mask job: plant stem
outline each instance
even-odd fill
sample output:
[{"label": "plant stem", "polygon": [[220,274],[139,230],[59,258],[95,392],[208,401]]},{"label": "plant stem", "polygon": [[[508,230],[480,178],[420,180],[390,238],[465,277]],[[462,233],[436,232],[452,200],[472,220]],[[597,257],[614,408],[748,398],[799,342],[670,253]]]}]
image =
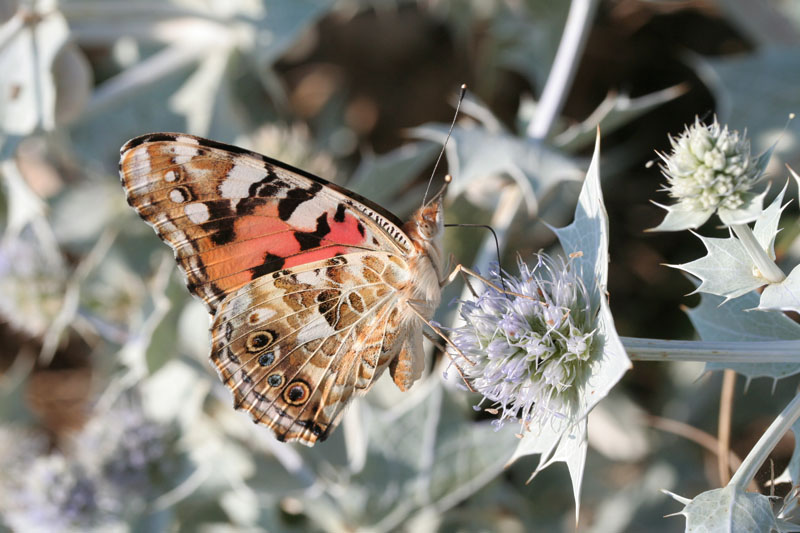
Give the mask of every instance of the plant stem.
[{"label": "plant stem", "polygon": [[733,407],[736,379],[737,375],[736,372],[727,368],[724,372],[721,390],[717,439],[717,452],[718,472],[721,485],[727,484],[730,478],[730,461],[729,463],[730,448],[731,422]]},{"label": "plant stem", "polygon": [[570,7],[562,37],[534,117],[528,127],[526,134],[530,139],[542,139],[547,136],[566,99],[587,39],[599,0],[573,0]]},{"label": "plant stem", "polygon": [[785,433],[790,429],[792,425],[800,416],[800,394],[797,394],[778,416],[761,437],[744,460],[742,464],[730,480],[727,486],[736,486],[743,491],[749,482]]},{"label": "plant stem", "polygon": [[724,363],[756,363],[760,364],[781,363],[800,363],[800,341],[792,340],[766,341],[744,341],[740,342],[664,340],[621,337],[622,343],[631,359],[637,361],[690,361]]},{"label": "plant stem", "polygon": [[764,279],[771,283],[779,283],[787,278],[783,272],[767,254],[763,247],[758,242],[753,233],[751,228],[746,224],[733,224],[730,227],[739,239],[761,275]]}]

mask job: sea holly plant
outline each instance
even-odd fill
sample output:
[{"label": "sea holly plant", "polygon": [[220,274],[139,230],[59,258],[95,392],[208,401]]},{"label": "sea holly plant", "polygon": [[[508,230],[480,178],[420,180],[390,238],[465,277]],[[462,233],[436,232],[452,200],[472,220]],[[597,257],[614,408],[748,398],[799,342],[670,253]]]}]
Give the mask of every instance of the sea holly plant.
[{"label": "sea holly plant", "polygon": [[[701,305],[689,311],[689,317],[703,341],[646,341],[639,339],[622,339],[633,359],[654,359],[660,345],[662,359],[704,361],[708,370],[730,369],[749,378],[770,377],[777,381],[800,372],[797,355],[800,338],[800,326],[778,311],[798,308],[793,279],[797,266],[787,278],[775,262],[774,245],[784,207],[785,186],[766,209],[761,208],[765,193],[755,194],[750,190],[767,164],[772,148],[757,158],[750,158],[748,140],[716,122],[708,127],[696,121],[673,145],[672,153],[662,156],[669,194],[678,200],[657,230],[697,228],[716,212],[732,234],[726,238],[709,238],[698,235],[708,252],[705,257],[680,265],[670,265],[684,270],[700,279],[696,292],[704,293]],[[767,496],[745,492],[745,488],[783,435],[791,429],[800,415],[800,394],[797,394],[777,417],[748,455],[725,487],[705,492],[692,499],[671,495],[686,506],[678,513],[686,517],[687,531],[798,531],[797,526],[787,521],[794,508],[795,491],[790,492],[780,509],[776,510]],[[798,450],[781,480],[797,485]],[[759,297],[754,291],[765,286]]]},{"label": "sea holly plant", "polygon": [[[668,212],[663,222],[652,231],[670,231],[698,228],[715,213],[732,234],[729,238],[708,238],[698,235],[709,252],[705,257],[680,265],[672,265],[698,277],[702,281],[697,291],[732,299],[765,286],[758,309],[800,310],[799,284],[800,272],[796,267],[787,277],[775,262],[774,243],[783,206],[784,188],[766,210],[762,206],[767,191],[757,194],[752,189],[766,168],[775,145],[757,158],[750,156],[750,144],[746,137],[719,124],[716,120],[709,127],[697,121],[676,139],[671,139],[673,149],[670,154],[659,154],[663,161],[662,170],[668,181],[667,192],[678,201],[673,206],[663,206]],[[754,229],[748,225],[755,221]]]},{"label": "sea holly plant", "polygon": [[472,300],[462,302],[460,313],[464,323],[451,333],[467,382],[484,397],[477,407],[498,415],[498,426],[510,421],[518,422],[520,441],[510,461],[532,454],[540,454],[539,464],[530,478],[554,462],[566,462],[571,476],[577,516],[587,448],[587,416],[597,403],[605,397],[631,365],[616,331],[606,298],[608,263],[608,221],[602,199],[599,165],[600,152],[598,135],[593,158],[584,182],[572,224],[556,231],[567,258],[555,259],[545,254],[536,255],[530,267],[521,257],[518,262],[519,276],[512,276],[498,269],[490,272],[491,284]]}]

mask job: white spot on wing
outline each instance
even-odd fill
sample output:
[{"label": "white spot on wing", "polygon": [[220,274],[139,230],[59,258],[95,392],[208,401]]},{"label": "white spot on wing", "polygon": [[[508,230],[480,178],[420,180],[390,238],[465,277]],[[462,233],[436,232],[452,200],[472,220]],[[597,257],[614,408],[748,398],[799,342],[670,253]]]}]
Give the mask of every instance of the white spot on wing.
[{"label": "white spot on wing", "polygon": [[240,198],[244,198],[249,196],[249,189],[252,184],[262,180],[266,175],[266,171],[247,165],[240,163],[236,163],[231,169],[226,177],[220,185],[219,190],[223,198],[231,199]]},{"label": "white spot on wing", "polygon": [[205,204],[201,202],[188,204],[184,207],[184,211],[190,221],[196,224],[207,222],[210,216],[208,208]]},{"label": "white spot on wing", "polygon": [[153,224],[160,236],[165,239],[178,251],[180,248],[180,244],[185,243],[187,238],[184,232],[178,229],[174,222],[168,217],[166,213],[161,213],[157,215]]},{"label": "white spot on wing", "polygon": [[320,315],[319,317],[308,323],[303,327],[299,331],[296,338],[296,343],[301,344],[314,340],[326,338],[335,334],[336,330],[332,327],[324,317]]},{"label": "white spot on wing", "polygon": [[176,180],[176,174],[171,170],[164,174],[164,180],[168,182],[172,182]]},{"label": "white spot on wing", "polygon": [[227,305],[224,311],[224,315],[229,318],[236,317],[247,311],[251,304],[252,299],[248,292],[248,287],[246,284],[227,300]]},{"label": "white spot on wing", "polygon": [[187,267],[188,265],[187,272],[197,272],[200,268],[199,258],[195,255],[189,255],[187,258]]},{"label": "white spot on wing", "polygon": [[131,162],[127,167],[129,171],[125,175],[130,181],[130,188],[133,189],[139,187],[147,182],[147,177],[151,170],[150,157],[146,148],[142,147],[136,147],[130,156]]},{"label": "white spot on wing", "polygon": [[171,190],[169,194],[169,199],[174,203],[183,203],[186,199],[184,195],[181,190],[176,188]]},{"label": "white spot on wing", "polygon": [[191,144],[195,146],[188,146],[185,144],[177,144],[173,145],[174,163],[177,164],[184,164],[189,162],[195,156],[199,155],[199,151],[196,147],[198,144],[196,140],[191,138],[181,136],[176,139],[178,142]]},{"label": "white spot on wing", "polygon": [[252,311],[248,318],[248,322],[252,325],[260,324],[265,322],[269,319],[276,315],[276,311],[272,309],[265,307],[261,307]]},{"label": "white spot on wing", "polygon": [[197,139],[190,136],[183,135],[179,135],[175,137],[175,141],[180,143],[194,145],[199,147],[199,143]]},{"label": "white spot on wing", "polygon": [[[321,215],[323,211],[331,209],[331,201],[329,197],[318,195],[300,204],[300,208],[296,208],[287,222],[292,226],[308,231],[314,231],[316,228],[316,219]],[[329,224],[332,223],[333,211],[329,215]]]}]

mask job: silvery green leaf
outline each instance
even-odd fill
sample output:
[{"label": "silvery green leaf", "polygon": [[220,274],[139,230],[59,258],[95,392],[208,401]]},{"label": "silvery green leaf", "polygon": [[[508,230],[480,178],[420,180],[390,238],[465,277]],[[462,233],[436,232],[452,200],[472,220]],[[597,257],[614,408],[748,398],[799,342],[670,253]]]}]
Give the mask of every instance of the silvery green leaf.
[{"label": "silvery green leaf", "polygon": [[[23,136],[39,128],[49,131],[55,128],[56,84],[53,73],[54,60],[69,38],[69,32],[66,21],[57,9],[49,9],[46,13],[28,12],[20,8],[16,14],[3,25],[0,34],[0,71],[4,73],[0,80],[0,94],[7,95],[0,99],[0,134]],[[26,16],[30,16],[35,23],[26,23]]]},{"label": "silvery green leaf", "polygon": [[232,50],[222,47],[218,49],[213,49],[201,59],[195,70],[172,96],[170,102],[171,109],[185,117],[186,130],[201,136],[229,139],[233,139],[237,133],[243,129],[246,122],[244,118],[242,106],[234,104],[230,79],[234,74],[230,72],[229,65],[233,57]]},{"label": "silvery green leaf", "polygon": [[242,484],[234,489],[223,493],[219,500],[220,505],[226,513],[230,521],[236,528],[231,530],[256,529],[263,531],[284,531],[286,526],[280,518],[280,502],[278,498],[255,492],[248,485]]},{"label": "silvery green leaf", "polygon": [[495,48],[486,53],[496,54],[497,63],[523,75],[533,87],[542,88],[551,68],[563,29],[569,6],[569,2],[550,2],[534,1],[512,7],[508,4],[501,3],[499,8],[490,21],[490,34],[495,36],[492,43]]},{"label": "silvery green leaf", "polygon": [[600,185],[600,139],[598,135],[592,160],[579,199],[573,223],[566,227],[555,230],[564,251],[569,255],[582,254],[572,259],[581,270],[584,282],[594,302],[594,308],[598,311],[597,322],[598,333],[603,340],[602,348],[590,361],[590,373],[592,377],[584,385],[579,395],[579,417],[585,417],[595,404],[607,395],[611,389],[631,366],[615,328],[613,317],[608,306],[606,294],[608,271],[608,221]]},{"label": "silvery green leaf", "polygon": [[[591,523],[587,529],[587,533],[602,533],[632,531],[636,529],[634,524],[638,523],[641,530],[641,522],[637,521],[638,516],[645,513],[652,515],[652,506],[660,502],[663,498],[659,491],[665,487],[670,487],[677,482],[675,468],[664,460],[648,461],[643,467],[643,471],[635,483],[627,482],[621,489],[608,491],[611,486],[605,485],[604,497],[594,510]],[[597,474],[604,472],[591,472],[592,463],[588,463],[590,469],[587,473],[587,481],[598,483]],[[602,487],[610,480],[602,479],[598,481]]]},{"label": "silvery green leaf", "polygon": [[[379,155],[366,153],[351,179],[346,183],[347,187],[382,205],[391,203],[393,208],[399,211],[403,211],[405,207],[416,208],[422,201],[421,195],[417,198],[410,194],[403,195],[399,194],[425,169],[434,161],[439,151],[439,147],[434,144],[425,142],[416,142],[406,144],[387,153]],[[398,205],[398,200],[402,201],[404,197],[408,197],[409,206]]]},{"label": "silvery green leaf", "polygon": [[774,245],[779,229],[780,218],[787,204],[781,204],[787,190],[788,182],[768,207],[761,212],[756,220],[753,229],[753,233],[758,243],[762,245],[770,258],[775,259]]},{"label": "silvery green leaf", "polygon": [[[169,33],[169,44],[102,83],[96,91],[87,114],[73,127],[71,136],[77,147],[88,158],[96,158],[96,154],[108,154],[110,160],[127,139],[147,131],[183,131],[231,142],[240,131],[247,130],[249,102],[242,100],[243,77],[263,78],[269,67],[299,38],[301,33],[330,7],[330,2],[272,2],[264,4],[247,3],[215,4],[196,3],[197,12],[173,5],[171,9],[147,9],[145,5],[126,3],[100,4],[86,11],[78,22],[82,28],[91,28],[92,19],[113,26],[117,35],[132,35],[147,43],[156,37]],[[232,72],[232,62],[238,67],[251,67],[247,73]],[[235,23],[209,22],[217,18],[223,20],[239,16]],[[108,17],[116,11],[129,16]],[[128,21],[135,18],[140,25],[133,25]],[[241,54],[252,60],[241,62]]]},{"label": "silvery green leaf", "polygon": [[633,400],[628,398],[626,394],[612,392],[589,413],[588,422],[591,430],[588,434],[588,441],[590,446],[609,460],[629,462],[641,461],[653,450],[648,438],[649,432],[642,422],[646,416],[644,412]]},{"label": "silvery green leaf", "polygon": [[567,418],[557,419],[525,431],[511,461],[528,454],[541,454],[539,464],[533,475],[554,462],[561,461],[566,462],[571,476],[576,504],[576,515],[579,510],[580,502],[579,496],[587,447],[586,434],[586,418],[593,407],[603,399],[631,366],[615,328],[613,319],[606,298],[606,287],[608,271],[608,221],[600,186],[600,139],[598,135],[592,160],[586,176],[576,209],[573,223],[564,228],[554,229],[565,252],[570,255],[576,267],[581,270],[583,280],[593,301],[592,307],[597,313],[597,338],[601,339],[590,360],[586,378],[577,384],[577,400]]},{"label": "silvery green leaf", "polygon": [[573,153],[589,145],[594,140],[598,127],[606,136],[640,116],[659,106],[676,98],[685,93],[685,87],[678,85],[635,98],[631,98],[627,95],[614,92],[609,93],[590,116],[580,122],[569,127],[552,138],[554,145],[569,153]]},{"label": "silvery green leaf", "polygon": [[[800,21],[795,16],[799,13],[794,2],[761,3],[743,2],[736,0],[720,0],[717,4],[720,14],[755,48],[777,45],[797,41],[797,29],[800,25]],[[791,20],[794,14],[795,20]]]},{"label": "silvery green leaf", "polygon": [[43,220],[46,209],[45,203],[30,187],[21,172],[15,159],[10,158],[0,162],[0,175],[6,190],[8,208],[5,232],[7,237],[17,237],[24,227],[30,223]]},{"label": "silvery green leaf", "polygon": [[209,325],[210,321],[208,312],[204,306],[199,300],[193,298],[187,301],[180,313],[180,317],[178,321],[178,343],[182,350],[189,354],[197,361],[201,361],[206,364],[209,353]]},{"label": "silvery green leaf", "polygon": [[[706,294],[702,295],[700,305],[687,311],[690,320],[702,339],[706,341],[749,341],[800,340],[800,325],[780,313],[751,311],[758,304],[758,294],[750,293],[739,298],[726,302],[720,297]],[[800,365],[795,363],[755,363],[707,363],[706,370],[720,370],[729,368],[750,378],[762,377],[783,378],[800,372]],[[758,353],[753,353],[753,360],[757,361]]]},{"label": "silvery green leaf", "polygon": [[577,254],[581,255],[573,259],[582,269],[582,277],[587,288],[593,296],[593,308],[597,309],[599,302],[599,295],[605,293],[608,275],[608,245],[609,239],[608,218],[602,195],[600,169],[600,137],[597,131],[594,152],[588,169],[574,214],[574,222],[563,228],[553,228],[566,254],[571,256]]},{"label": "silvery green leaf", "polygon": [[419,487],[423,491],[419,496],[428,500],[437,511],[442,512],[455,506],[497,476],[509,460],[518,442],[511,427],[499,430],[488,421],[476,423],[470,422],[462,405],[458,405],[447,391],[444,396],[441,417],[436,428],[434,456],[425,474],[427,487]]},{"label": "silvery green leaf", "polygon": [[701,283],[695,292],[700,292],[722,296],[728,299],[736,298],[753,290],[765,284],[765,280],[754,275],[753,262],[738,239],[734,237],[722,238],[709,238],[696,234],[706,248],[707,255],[699,259],[684,264],[667,266],[681,269],[699,278]]},{"label": "silvery green leaf", "polygon": [[[746,492],[733,486],[703,492],[687,503],[683,510],[678,513],[686,517],[686,533],[741,533],[757,531],[765,532],[778,531],[782,530],[772,510],[770,498],[760,494]],[[677,501],[686,501],[676,497],[672,495]]]},{"label": "silvery green leaf", "polygon": [[[697,235],[704,245],[708,253],[702,258],[681,265],[667,265],[688,272],[701,280],[701,284],[695,291],[723,296],[727,299],[736,298],[769,283],[766,279],[758,274],[758,270],[742,241],[733,236],[725,238],[711,238]],[[770,257],[774,257],[774,243],[778,230],[778,223],[783,209],[782,202],[786,186],[766,209],[759,212],[753,231],[758,244]],[[784,285],[780,284],[769,284],[769,287]],[[759,196],[763,199],[764,193]]]},{"label": "silvery green leaf", "polygon": [[[793,46],[780,47],[762,47],[751,53],[726,56],[720,59],[693,57],[692,64],[698,74],[711,90],[718,104],[716,110],[721,122],[727,123],[732,129],[747,130],[755,151],[766,151],[775,141],[776,133],[782,130],[790,113],[796,113],[800,102],[800,94],[795,90],[800,82],[800,48]],[[777,150],[782,157],[792,162],[797,161],[798,143],[796,137],[785,135],[781,140]]]},{"label": "silvery green leaf", "polygon": [[260,16],[252,18],[256,32],[253,52],[257,65],[262,68],[271,66],[295,43],[302,33],[330,10],[333,5],[333,0],[297,0],[290,2],[279,0],[268,0],[263,3],[263,7]]},{"label": "silvery green leaf", "polygon": [[148,416],[163,423],[176,421],[182,426],[190,426],[199,418],[203,408],[203,403],[210,389],[210,381],[209,376],[201,374],[197,369],[180,360],[172,360],[142,382],[140,389],[142,394],[143,407]]},{"label": "silvery green leaf", "polygon": [[[521,138],[505,133],[491,133],[482,128],[472,128],[456,126],[447,147],[448,163],[454,178],[451,187],[451,194],[455,196],[462,193],[476,182],[496,174],[506,174],[516,181],[522,193],[530,213],[536,213],[540,199],[547,195],[561,181],[579,181],[583,171],[570,158],[545,144]],[[440,143],[444,142],[448,129],[445,125],[429,124],[411,130],[415,136]]]},{"label": "silvery green leaf", "polygon": [[798,264],[782,282],[768,284],[765,288],[761,296],[758,308],[764,310],[800,311],[800,266]]},{"label": "silvery green leaf", "polygon": [[123,194],[120,194],[120,187],[116,180],[95,181],[94,180],[72,186],[52,202],[51,209],[52,228],[60,243],[81,243],[96,239],[103,229],[110,226],[121,216],[127,217],[130,211]]},{"label": "silvery green leaf", "polygon": [[[70,125],[70,135],[76,154],[90,161],[99,159],[107,164],[108,168],[116,167],[119,154],[119,147],[130,138],[151,131],[186,131],[186,119],[168,105],[172,97],[186,81],[189,74],[184,67],[180,69],[171,69],[161,77],[150,79],[146,85],[136,87],[136,91],[114,103],[102,112],[84,114],[79,120]],[[104,83],[113,83],[114,78]],[[97,90],[102,90],[104,85],[100,85]]]},{"label": "silvery green leaf", "polygon": [[738,209],[732,210],[720,207],[717,212],[720,219],[726,226],[749,223],[757,219],[762,212],[764,199],[766,195],[766,191],[759,194],[749,193],[740,194],[745,203]]},{"label": "silvery green leaf", "polygon": [[390,531],[424,506],[441,512],[454,506],[499,475],[518,441],[511,430],[496,431],[489,422],[475,423],[471,421],[471,411],[443,388],[438,376],[417,385],[427,388],[409,399],[413,404],[404,403],[386,412],[362,403],[365,415],[365,424],[370,434],[367,460],[360,473],[354,476],[339,499],[341,512],[353,526],[369,526],[376,531]]},{"label": "silvery green leaf", "polygon": [[658,226],[649,229],[646,231],[680,231],[688,229],[696,229],[705,223],[714,213],[714,209],[709,209],[704,211],[696,209],[685,203],[679,203],[667,206],[652,202],[658,206],[668,211],[664,219]]}]

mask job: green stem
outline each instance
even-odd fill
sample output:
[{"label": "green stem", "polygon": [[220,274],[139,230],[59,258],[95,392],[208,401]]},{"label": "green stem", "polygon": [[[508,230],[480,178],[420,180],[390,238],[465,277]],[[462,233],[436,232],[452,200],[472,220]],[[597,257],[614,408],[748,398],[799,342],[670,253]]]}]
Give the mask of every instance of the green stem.
[{"label": "green stem", "polygon": [[768,255],[764,249],[757,240],[753,233],[751,228],[746,224],[733,224],[730,227],[739,239],[762,277],[770,283],[779,283],[785,280],[786,276],[783,272]]},{"label": "green stem", "polygon": [[783,436],[800,416],[800,394],[798,394],[784,409],[773,422],[751,450],[729,482],[727,486],[735,486],[741,490],[745,489],[760,467]]},{"label": "green stem", "polygon": [[783,363],[800,363],[800,340],[756,341],[693,341],[649,339],[622,337],[622,343],[631,359],[635,361],[691,361],[721,363],[756,363],[760,364]]}]

